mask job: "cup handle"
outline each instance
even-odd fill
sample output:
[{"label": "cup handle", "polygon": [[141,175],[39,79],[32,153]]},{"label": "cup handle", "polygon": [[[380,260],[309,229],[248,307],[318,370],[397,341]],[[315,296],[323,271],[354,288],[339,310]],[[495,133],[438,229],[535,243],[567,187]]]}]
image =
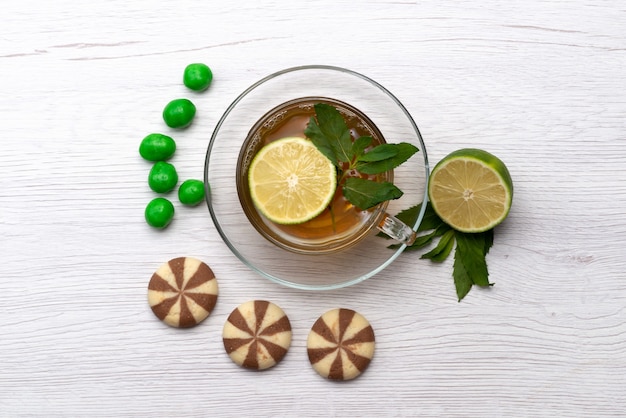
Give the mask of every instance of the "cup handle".
[{"label": "cup handle", "polygon": [[415,231],[395,217],[388,214],[389,213],[385,213],[377,226],[377,228],[390,237],[408,246],[414,243],[417,235]]}]

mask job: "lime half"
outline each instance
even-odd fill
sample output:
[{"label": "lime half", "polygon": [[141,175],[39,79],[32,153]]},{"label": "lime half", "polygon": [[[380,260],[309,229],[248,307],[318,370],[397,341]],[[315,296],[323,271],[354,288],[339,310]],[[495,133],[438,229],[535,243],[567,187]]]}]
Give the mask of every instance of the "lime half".
[{"label": "lime half", "polygon": [[299,224],[312,219],[317,216],[327,208],[335,194],[337,178],[335,166],[308,140],[298,137],[287,137],[270,143],[262,148],[255,156],[249,168],[248,179],[251,198],[258,210],[271,221],[280,224]]},{"label": "lime half", "polygon": [[486,231],[501,223],[508,215],[512,203],[513,191],[513,185],[511,177],[507,168],[503,162],[495,156],[483,150],[468,148],[455,151],[443,158],[434,168],[429,179],[428,189],[429,199],[434,210],[441,219],[453,228],[462,232],[474,233]]}]

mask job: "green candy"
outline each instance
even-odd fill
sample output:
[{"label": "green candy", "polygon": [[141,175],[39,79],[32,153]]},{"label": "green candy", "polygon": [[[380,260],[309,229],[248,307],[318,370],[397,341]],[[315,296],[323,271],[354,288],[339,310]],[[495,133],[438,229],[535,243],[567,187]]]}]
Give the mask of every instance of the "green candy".
[{"label": "green candy", "polygon": [[164,161],[160,161],[155,163],[150,171],[148,178],[149,187],[154,191],[158,193],[166,193],[174,189],[178,181],[178,175],[174,166]]},{"label": "green candy", "polygon": [[180,186],[178,192],[178,196],[181,203],[186,205],[193,206],[197,205],[204,199],[205,193],[204,185],[202,181],[197,180],[193,179],[190,179],[183,182]]},{"label": "green candy", "polygon": [[200,63],[194,63],[190,64],[185,68],[183,78],[184,85],[190,89],[196,91],[202,91],[208,88],[212,80],[213,76],[212,72],[208,66],[204,64]]},{"label": "green candy", "polygon": [[165,161],[172,157],[176,149],[176,143],[171,137],[158,133],[153,133],[146,136],[142,141],[139,148],[140,155],[146,160],[155,162],[158,161]]},{"label": "green candy", "polygon": [[182,98],[183,99],[176,99],[169,102],[165,107],[162,114],[164,120],[167,125],[172,128],[184,128],[190,125],[195,116],[196,111],[196,107],[190,100]]},{"label": "green candy", "polygon": [[167,199],[159,197],[154,199],[147,204],[145,211],[145,221],[151,226],[157,228],[166,228],[172,220],[174,216],[174,205]]}]

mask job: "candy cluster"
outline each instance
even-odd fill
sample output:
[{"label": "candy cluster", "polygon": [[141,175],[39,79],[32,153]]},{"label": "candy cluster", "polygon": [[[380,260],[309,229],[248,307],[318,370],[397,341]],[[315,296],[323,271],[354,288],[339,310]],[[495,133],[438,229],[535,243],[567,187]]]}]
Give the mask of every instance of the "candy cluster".
[{"label": "candy cluster", "polygon": [[[139,149],[139,154],[146,160],[154,163],[148,175],[148,185],[155,192],[161,194],[169,193],[177,186],[179,178],[175,166],[167,161],[174,155],[176,148],[176,142],[172,137],[159,133],[151,133],[142,140]],[[162,115],[164,121],[167,126],[174,129],[184,129],[191,125],[196,113],[196,107],[189,99],[179,98],[171,101],[165,106]],[[148,224],[156,228],[164,228],[168,226],[174,217],[174,205],[170,200],[164,197],[157,197],[149,202],[145,209],[145,219]],[[184,85],[193,91],[205,91],[211,83],[213,76],[209,67],[200,63],[195,63],[187,66],[184,71],[183,78]],[[192,206],[198,205],[204,198],[205,192],[203,181],[189,178],[178,187],[178,197],[180,202],[185,205]]]}]

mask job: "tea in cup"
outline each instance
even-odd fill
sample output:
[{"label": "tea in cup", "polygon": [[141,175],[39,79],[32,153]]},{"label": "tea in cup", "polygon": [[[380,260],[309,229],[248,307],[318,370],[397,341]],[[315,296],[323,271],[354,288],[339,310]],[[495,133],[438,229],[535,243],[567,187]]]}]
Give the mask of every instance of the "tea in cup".
[{"label": "tea in cup", "polygon": [[[322,104],[333,106],[341,115],[349,131],[352,143],[362,137],[371,137],[371,142],[367,147],[374,147],[386,143],[385,139],[374,123],[363,113],[351,105],[331,98],[321,97],[303,97],[286,102],[270,110],[250,129],[239,154],[236,179],[238,196],[243,210],[249,221],[262,236],[279,247],[296,253],[321,254],[336,252],[353,246],[378,229],[400,242],[409,245],[415,240],[415,231],[386,212],[388,201],[384,201],[368,209],[360,209],[348,200],[343,192],[341,182],[337,186],[328,206],[320,213],[311,219],[301,223],[289,224],[273,222],[262,214],[251,195],[249,180],[249,169],[254,158],[262,148],[275,141],[287,138],[306,138],[305,131],[315,114],[315,105]],[[364,174],[353,170],[349,175],[377,182],[393,183],[395,173],[391,170],[375,174]]]}]

